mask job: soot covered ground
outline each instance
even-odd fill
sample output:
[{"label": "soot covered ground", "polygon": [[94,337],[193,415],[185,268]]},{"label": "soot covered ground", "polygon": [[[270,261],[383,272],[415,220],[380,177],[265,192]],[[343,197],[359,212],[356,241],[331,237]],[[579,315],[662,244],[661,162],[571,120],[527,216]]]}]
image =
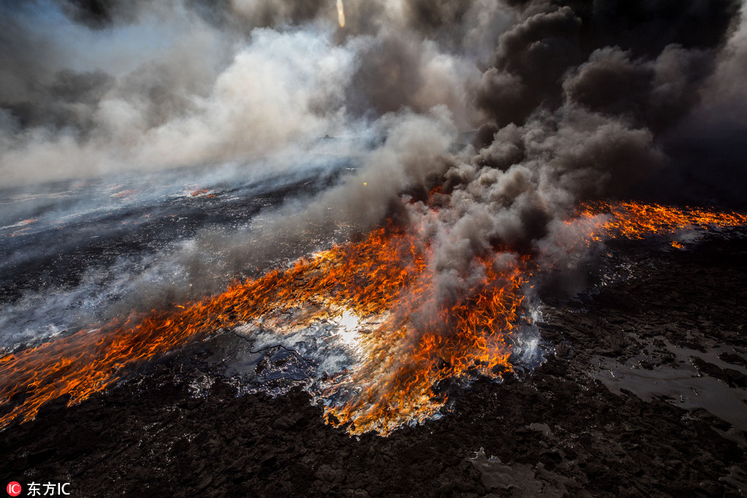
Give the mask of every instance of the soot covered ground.
[{"label": "soot covered ground", "polygon": [[[602,359],[618,366],[637,358],[640,371],[655,372],[665,368],[680,369],[684,377],[698,375],[728,386],[729,392],[744,400],[747,335],[744,329],[747,298],[747,238],[711,238],[683,250],[665,250],[640,241],[611,245],[611,252],[628,261],[633,277],[609,282],[573,300],[555,302],[548,296],[542,337],[556,349],[540,368],[499,384],[481,379],[460,393],[448,415],[419,427],[398,429],[388,439],[370,435],[354,439],[322,422],[321,409],[310,404],[308,395],[298,389],[274,399],[261,394],[236,397],[236,388],[219,379],[202,399],[189,396],[188,380],[204,374],[174,356],[109,392],[67,409],[63,399],[44,407],[34,422],[12,425],[0,433],[1,481],[70,482],[73,496],[98,497],[120,496],[373,497],[698,496],[735,497],[747,494],[747,445],[744,431],[702,409],[682,409],[676,394],[652,396],[647,402],[633,392],[600,380]],[[683,362],[670,354],[653,354],[656,341],[705,354],[716,344],[720,349],[720,366],[703,358]]]}]

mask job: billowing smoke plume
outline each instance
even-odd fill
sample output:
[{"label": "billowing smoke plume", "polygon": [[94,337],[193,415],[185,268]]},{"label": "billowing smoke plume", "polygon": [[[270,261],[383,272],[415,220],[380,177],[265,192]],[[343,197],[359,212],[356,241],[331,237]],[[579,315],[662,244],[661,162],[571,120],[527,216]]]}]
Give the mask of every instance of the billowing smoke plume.
[{"label": "billowing smoke plume", "polygon": [[[433,269],[446,296],[469,288],[474,257],[501,247],[504,259],[527,253],[553,259],[553,240],[569,236],[564,221],[581,199],[636,196],[733,203],[745,200],[744,158],[747,98],[743,86],[747,39],[741,26],[739,0],[459,0],[345,0],[345,28],[338,27],[335,1],[249,0],[171,0],[164,2],[40,0],[22,3],[0,2],[0,187],[130,171],[159,171],[180,167],[239,164],[236,175],[248,175],[258,168],[280,168],[277,161],[258,161],[281,151],[308,151],[326,136],[373,136],[372,145],[359,153],[357,170],[326,191],[262,214],[250,226],[228,233],[204,233],[169,254],[159,255],[132,287],[145,306],[215,291],[228,280],[271,259],[279,243],[294,247],[286,255],[301,254],[326,240],[369,229],[393,213],[422,230],[434,247]],[[180,278],[158,280],[166,267]]]},{"label": "billowing smoke plume", "polygon": [[[571,180],[570,194],[586,196],[632,195],[636,192],[676,193],[675,181],[687,160],[677,150],[676,127],[695,109],[715,97],[714,81],[736,64],[740,36],[732,36],[739,25],[740,2],[727,0],[711,2],[688,1],[682,2],[510,2],[520,12],[518,22],[501,36],[498,46],[477,90],[475,102],[491,121],[480,130],[475,144],[482,149],[477,162],[492,167],[506,159],[491,152],[491,148],[505,148],[504,139],[493,140],[495,132],[512,124],[522,126],[519,142],[534,141],[536,127],[554,127],[553,133],[566,137],[564,142],[575,148],[574,159],[559,159],[567,153],[565,146],[549,151],[553,157],[543,156],[550,174],[557,176],[560,183]],[[600,135],[606,129],[605,152],[588,142],[588,126],[595,128]],[[667,185],[657,190],[641,183],[650,179],[658,174]],[[702,177],[716,164],[706,162],[700,166]],[[743,101],[744,97],[737,96],[738,90],[729,97],[729,101]],[[516,155],[509,160],[518,163],[530,158]],[[733,148],[725,155],[738,152]]]}]

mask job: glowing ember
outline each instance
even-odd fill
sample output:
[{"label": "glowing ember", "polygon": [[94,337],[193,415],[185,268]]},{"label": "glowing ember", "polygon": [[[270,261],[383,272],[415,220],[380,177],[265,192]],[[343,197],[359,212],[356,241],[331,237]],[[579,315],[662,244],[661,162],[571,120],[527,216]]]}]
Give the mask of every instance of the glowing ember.
[{"label": "glowing ember", "polygon": [[[513,263],[497,265],[495,254],[485,254],[472,263],[482,277],[469,291],[446,297],[439,295],[428,241],[418,232],[410,232],[390,224],[361,241],[344,244],[299,260],[286,270],[274,270],[255,280],[232,284],[224,293],[195,302],[114,322],[0,358],[0,405],[11,405],[0,419],[0,428],[15,419],[31,420],[46,401],[65,396],[72,405],[110,387],[138,364],[218,330],[243,325],[287,335],[319,322],[335,324],[338,338],[357,352],[357,365],[317,384],[313,393],[325,406],[325,420],[334,425],[345,425],[352,435],[373,430],[384,435],[405,423],[419,422],[434,415],[447,399],[439,393],[439,383],[445,379],[479,374],[495,378],[510,370],[512,332],[527,320],[523,314],[524,287],[535,268],[528,258],[510,258]],[[747,215],[631,203],[583,205],[577,218],[568,222],[588,231],[590,241],[606,235],[634,238],[692,227],[747,225]],[[609,217],[601,224],[585,222],[605,213]]]}]

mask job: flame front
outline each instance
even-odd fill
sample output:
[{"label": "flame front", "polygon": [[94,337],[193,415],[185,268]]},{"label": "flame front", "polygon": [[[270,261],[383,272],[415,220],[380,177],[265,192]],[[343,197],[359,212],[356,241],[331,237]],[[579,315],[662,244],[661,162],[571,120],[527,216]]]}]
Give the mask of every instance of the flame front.
[{"label": "flame front", "polygon": [[428,262],[428,249],[418,238],[390,225],[372,232],[364,241],[336,247],[301,260],[285,271],[271,271],[259,279],[235,284],[222,294],[167,311],[154,312],[144,317],[131,316],[125,323],[114,322],[94,331],[85,331],[0,359],[0,395],[4,404],[17,395],[25,395],[24,401],[0,419],[0,427],[17,417],[30,421],[47,400],[69,395],[71,405],[113,385],[129,367],[219,329],[254,323],[280,333],[289,333],[323,320],[335,321],[345,312],[375,320],[375,325],[361,334],[362,364],[348,376],[338,375],[319,388],[323,401],[338,398],[342,401],[327,407],[327,420],[336,424],[350,424],[352,434],[374,430],[385,434],[408,420],[420,420],[432,415],[446,400],[436,396],[433,389],[440,380],[472,371],[496,377],[499,367],[510,370],[507,357],[511,354],[505,335],[517,322],[523,297],[521,286],[525,278],[519,268],[499,275],[487,260],[477,263],[484,267],[484,278],[472,293],[447,304],[436,297]]},{"label": "flame front", "polygon": [[[289,269],[270,271],[258,279],[234,283],[222,294],[163,310],[114,321],[96,330],[87,330],[0,358],[0,405],[9,407],[0,419],[0,428],[15,419],[31,420],[46,401],[66,396],[70,406],[108,388],[141,363],[218,330],[245,324],[280,334],[291,333],[317,323],[358,324],[357,344],[359,355],[357,366],[318,383],[313,394],[325,405],[325,420],[334,425],[345,425],[352,435],[374,430],[385,435],[404,423],[421,421],[435,414],[447,399],[439,393],[439,383],[445,379],[477,374],[496,378],[510,370],[511,338],[516,328],[527,320],[523,314],[524,288],[538,269],[528,257],[510,259],[513,263],[497,265],[497,254],[484,254],[472,263],[481,279],[467,291],[445,297],[438,292],[430,242],[420,233],[389,224],[359,242],[350,242],[296,261]],[[577,217],[567,222],[586,229],[589,241],[608,237],[639,238],[652,233],[665,233],[690,227],[747,225],[747,215],[634,203],[596,203],[582,206]],[[603,215],[602,223],[586,223]]]},{"label": "flame front", "polygon": [[608,215],[608,219],[603,224],[599,236],[614,237],[621,237],[631,239],[641,239],[648,235],[672,233],[680,230],[696,228],[706,230],[712,227],[722,228],[747,225],[747,214],[732,212],[720,212],[709,209],[686,207],[679,208],[652,203],[648,204],[632,202],[597,202],[583,204],[579,210],[581,219],[602,215]]}]

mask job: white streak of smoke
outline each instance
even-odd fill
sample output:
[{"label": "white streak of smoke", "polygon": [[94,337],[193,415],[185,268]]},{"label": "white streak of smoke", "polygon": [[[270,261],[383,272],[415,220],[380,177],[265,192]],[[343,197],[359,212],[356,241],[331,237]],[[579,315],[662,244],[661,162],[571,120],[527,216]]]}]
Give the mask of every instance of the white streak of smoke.
[{"label": "white streak of smoke", "polygon": [[[89,140],[81,140],[71,131],[55,132],[47,128],[34,128],[21,136],[9,137],[7,130],[3,138],[8,146],[0,156],[0,171],[6,186],[32,180],[49,180],[141,169],[145,170],[223,162],[238,159],[252,160],[293,143],[307,143],[329,133],[333,134],[340,129],[341,117],[335,110],[340,108],[339,91],[351,71],[353,61],[350,52],[331,46],[325,38],[310,32],[300,32],[282,35],[268,30],[254,31],[252,43],[238,51],[232,62],[217,78],[206,97],[195,94],[183,96],[185,111],[152,126],[153,103],[136,94],[129,97],[112,92],[100,102],[92,117],[95,127]],[[180,77],[190,76],[188,68]]]}]

